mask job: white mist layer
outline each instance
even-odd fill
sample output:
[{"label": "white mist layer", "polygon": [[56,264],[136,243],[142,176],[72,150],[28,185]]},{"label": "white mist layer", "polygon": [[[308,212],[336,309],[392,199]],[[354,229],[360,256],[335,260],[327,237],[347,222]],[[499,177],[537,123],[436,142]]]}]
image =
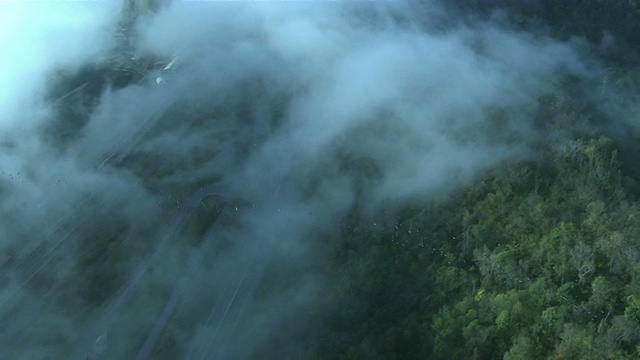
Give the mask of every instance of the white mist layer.
[{"label": "white mist layer", "polygon": [[[177,54],[180,64],[160,86],[150,75],[124,87],[105,86],[83,123],[69,125],[57,109],[60,100],[47,100],[51,77],[60,69],[69,72],[89,64],[108,64],[120,7],[103,3],[41,3],[29,6],[0,3],[0,45],[7,51],[0,64],[0,106],[0,266],[11,274],[0,291],[0,316],[15,325],[0,335],[1,358],[41,358],[47,353],[64,357],[112,351],[111,356],[148,356],[157,339],[147,334],[170,325],[171,298],[204,308],[181,338],[192,339],[184,351],[228,359],[249,357],[289,315],[278,309],[311,307],[322,285],[313,274],[305,274],[289,288],[286,303],[266,303],[264,313],[249,316],[255,289],[267,265],[274,261],[305,263],[309,240],[331,230],[356,206],[373,213],[393,212],[394,206],[414,197],[449,192],[481,171],[532,154],[529,146],[536,137],[532,116],[539,96],[553,89],[553,79],[559,71],[588,78],[590,70],[569,44],[515,32],[495,24],[453,25],[435,31],[419,25],[446,14],[433,2],[425,5],[394,3],[217,3],[175,1],[155,14],[141,18],[136,27],[135,53],[166,60]],[[228,224],[203,241],[230,243],[224,255],[179,243],[184,218],[197,211],[198,195],[222,196],[231,207]],[[112,246],[96,257],[95,263],[126,258],[115,276],[120,282],[99,306],[82,299],[82,267],[92,244],[88,237],[116,231]],[[46,125],[57,122],[80,128],[58,146]],[[53,326],[66,329],[52,344],[42,340]],[[507,121],[496,124],[490,115],[494,109],[506,109]],[[237,336],[239,331],[259,327],[253,340]],[[49,283],[44,296],[34,279],[44,276]],[[51,300],[46,307],[38,302],[67,296],[68,303]],[[91,350],[98,338],[101,348],[108,338],[107,350]],[[220,298],[220,306],[198,300]],[[165,297],[148,295],[157,287]],[[37,335],[23,336],[23,325]],[[208,316],[219,323],[199,321]]]}]

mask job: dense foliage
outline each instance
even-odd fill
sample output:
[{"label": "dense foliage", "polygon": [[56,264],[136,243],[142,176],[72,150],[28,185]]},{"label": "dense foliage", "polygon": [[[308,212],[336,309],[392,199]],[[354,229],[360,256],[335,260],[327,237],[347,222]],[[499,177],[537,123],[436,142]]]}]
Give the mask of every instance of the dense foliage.
[{"label": "dense foliage", "polygon": [[606,137],[573,139],[546,149],[544,164],[529,162],[515,163],[502,170],[489,173],[479,182],[443,205],[433,206],[411,206],[399,214],[393,227],[379,233],[349,224],[336,246],[333,260],[339,265],[331,272],[342,298],[329,320],[322,350],[322,358],[367,359],[382,358],[503,359],[597,359],[634,359],[640,357],[640,237],[640,204],[626,199],[625,183],[618,160],[614,141]]},{"label": "dense foliage", "polygon": [[[291,337],[305,331],[319,339],[314,346],[319,359],[640,359],[640,208],[636,162],[638,158],[637,137],[617,119],[611,119],[568,95],[572,88],[563,94],[539,98],[542,135],[536,158],[511,163],[487,172],[446,200],[416,199],[396,213],[393,221],[376,221],[355,212],[341,223],[340,234],[334,237],[329,260],[322,265],[333,291],[331,304],[319,316],[324,320],[291,330]],[[621,42],[629,42],[638,21],[619,21],[640,15],[638,2],[626,1],[539,2],[462,2],[473,12],[502,7],[519,16],[525,26],[544,18],[557,37],[579,35],[598,43],[606,31],[613,33]],[[637,72],[613,52],[612,68],[621,66],[613,76],[615,90],[637,97]],[[627,55],[634,57],[633,47],[626,47]]]}]

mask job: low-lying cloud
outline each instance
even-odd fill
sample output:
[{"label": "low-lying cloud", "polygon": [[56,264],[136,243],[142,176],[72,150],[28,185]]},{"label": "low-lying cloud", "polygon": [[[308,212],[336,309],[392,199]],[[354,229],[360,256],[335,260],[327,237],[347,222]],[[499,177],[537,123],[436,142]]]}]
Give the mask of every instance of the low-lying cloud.
[{"label": "low-lying cloud", "polygon": [[[482,171],[508,160],[532,156],[531,144],[540,136],[533,122],[538,97],[554,89],[556,78],[569,75],[590,80],[593,65],[583,60],[574,45],[531,34],[513,31],[498,23],[472,23],[455,19],[434,1],[426,4],[391,2],[357,3],[329,2],[206,2],[174,1],[137,20],[129,50],[116,44],[120,8],[111,2],[2,4],[3,14],[22,14],[21,19],[2,23],[4,53],[0,78],[0,265],[4,274],[0,291],[0,317],[11,326],[0,329],[1,357],[38,359],[56,357],[147,358],[170,331],[178,358],[250,358],[282,321],[293,321],[289,310],[315,306],[314,296],[325,286],[316,274],[302,274],[277,300],[252,308],[255,292],[267,266],[275,261],[304,263],[309,239],[326,233],[357,206],[373,216],[412,198],[451,191]],[[193,246],[180,240],[191,215],[203,212],[206,195],[220,215],[205,220],[220,225]],[[161,63],[122,85],[110,83],[117,59],[134,62],[146,58]],[[161,69],[175,56],[177,66],[168,72]],[[254,337],[238,336],[253,325]],[[90,83],[98,93],[87,100]],[[112,271],[106,278],[90,273]],[[291,343],[291,353],[305,353]]]}]

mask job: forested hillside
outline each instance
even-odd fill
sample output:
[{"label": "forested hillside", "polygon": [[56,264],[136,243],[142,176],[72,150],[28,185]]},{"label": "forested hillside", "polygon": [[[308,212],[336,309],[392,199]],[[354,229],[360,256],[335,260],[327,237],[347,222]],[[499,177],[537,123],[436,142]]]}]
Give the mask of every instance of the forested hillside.
[{"label": "forested hillside", "polygon": [[613,140],[605,136],[592,139],[568,140],[563,147],[547,150],[545,163],[516,163],[488,174],[475,185],[440,206],[414,205],[398,215],[396,225],[383,233],[345,229],[344,237],[336,246],[336,261],[340,270],[331,272],[333,277],[343,288],[342,292],[354,296],[352,306],[343,307],[330,319],[323,349],[326,358],[376,358],[509,359],[589,359],[593,358],[632,359],[639,357],[640,282],[639,205],[627,196]]},{"label": "forested hillside", "polygon": [[[306,315],[304,325],[283,329],[287,335],[315,348],[314,358],[332,359],[640,359],[640,215],[638,166],[640,143],[632,120],[600,111],[607,101],[635,102],[640,96],[637,66],[630,61],[638,56],[630,42],[637,38],[638,3],[631,1],[540,2],[534,7],[533,2],[467,1],[466,9],[475,16],[507,4],[508,14],[525,29],[532,24],[545,24],[558,37],[582,36],[599,44],[608,29],[621,40],[613,50],[604,53],[610,69],[598,88],[585,88],[578,84],[564,84],[557,93],[540,96],[537,106],[538,140],[534,156],[487,171],[467,183],[465,187],[445,196],[414,199],[394,214],[392,221],[378,221],[355,208],[332,237],[330,258],[309,266],[321,268],[332,284],[327,307]],[[275,339],[263,353],[277,353],[279,341]],[[616,28],[606,28],[612,17],[621,22]],[[584,14],[597,21],[585,22]]]}]

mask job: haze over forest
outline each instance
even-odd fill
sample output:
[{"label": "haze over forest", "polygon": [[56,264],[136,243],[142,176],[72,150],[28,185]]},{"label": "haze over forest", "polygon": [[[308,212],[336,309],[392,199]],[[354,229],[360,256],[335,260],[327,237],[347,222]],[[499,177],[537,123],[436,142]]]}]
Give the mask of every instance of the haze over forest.
[{"label": "haze over forest", "polygon": [[401,1],[225,2],[152,0],[144,1],[88,1],[0,2],[0,257],[0,359],[640,359],[640,151],[640,0],[516,1]]}]

